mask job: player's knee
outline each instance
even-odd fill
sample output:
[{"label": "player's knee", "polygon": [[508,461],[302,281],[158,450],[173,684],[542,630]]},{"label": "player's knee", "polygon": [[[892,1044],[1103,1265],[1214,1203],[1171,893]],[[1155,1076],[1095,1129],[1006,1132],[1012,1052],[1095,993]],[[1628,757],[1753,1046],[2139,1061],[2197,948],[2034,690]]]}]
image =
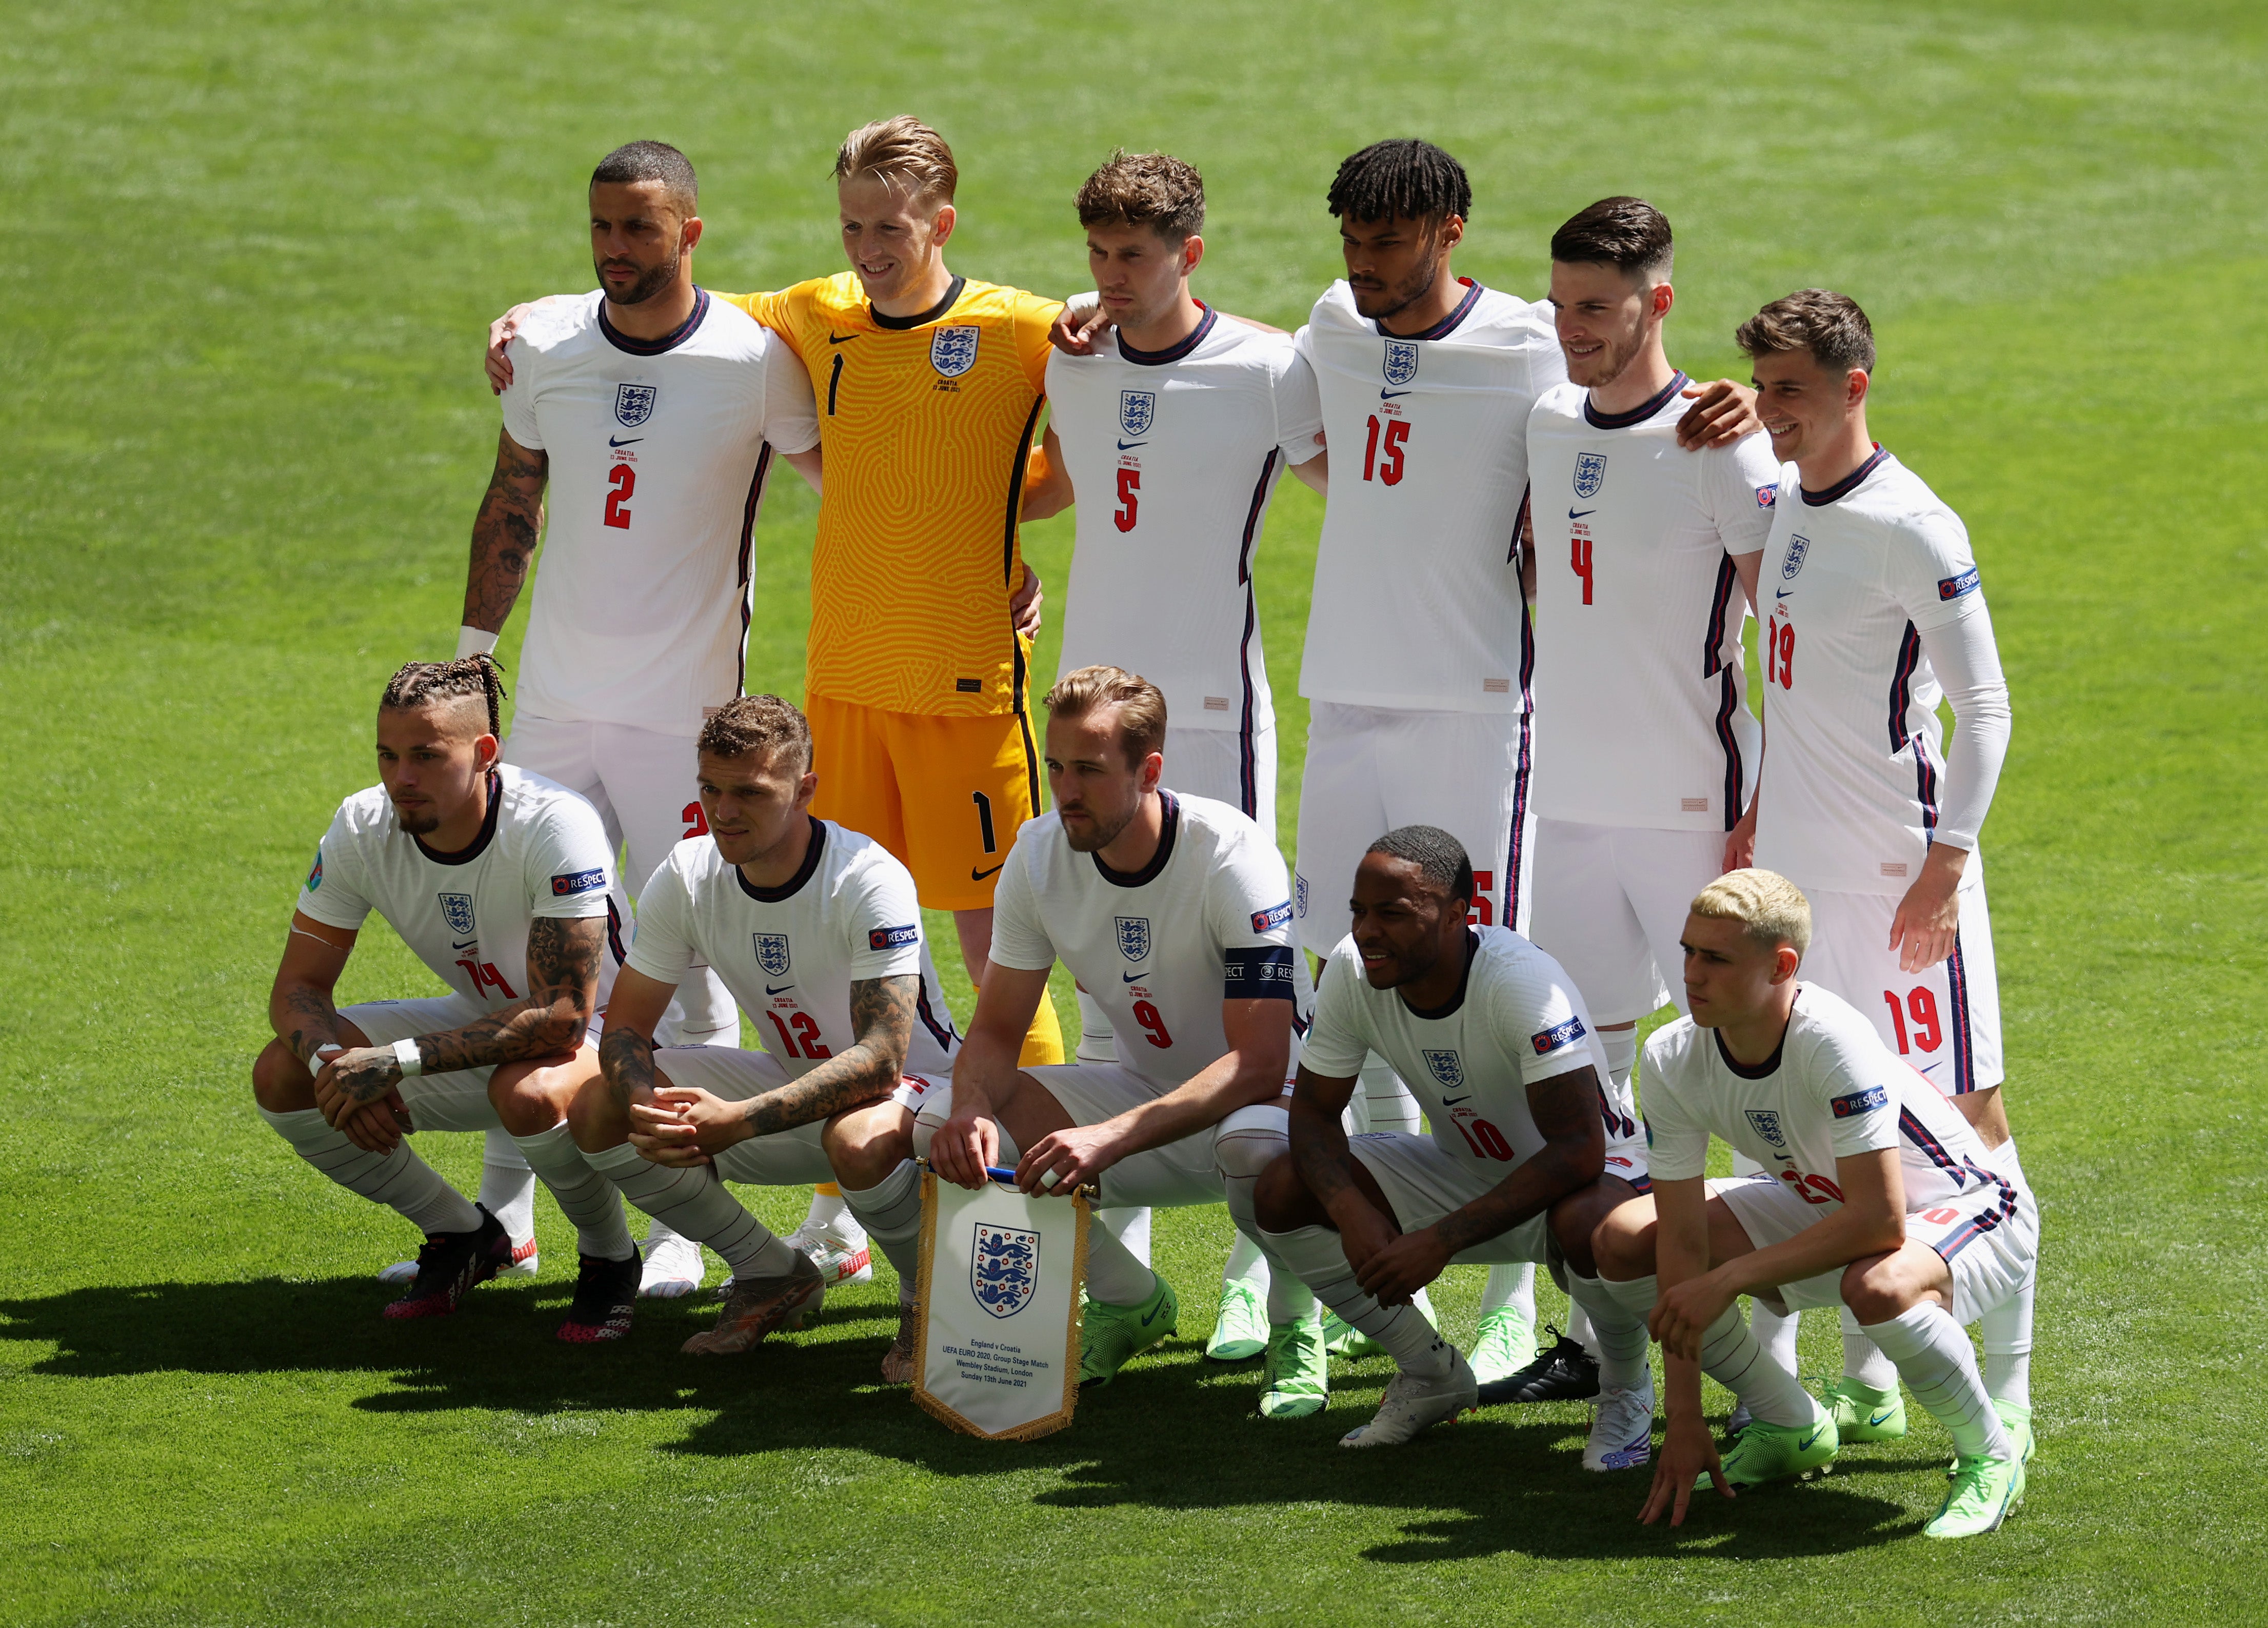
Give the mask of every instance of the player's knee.
[{"label": "player's knee", "polygon": [[1272,1232],[1288,1232],[1299,1226],[1300,1204],[1307,1197],[1307,1190],[1292,1159],[1287,1152],[1270,1161],[1260,1174],[1254,1189],[1255,1218],[1263,1229]]},{"label": "player's knee", "polygon": [[274,1114],[305,1110],[313,1107],[313,1078],[306,1064],[279,1040],[272,1040],[256,1057],[252,1072],[254,1095],[259,1107]]},{"label": "player's knee", "polygon": [[1895,1252],[1852,1263],[1844,1271],[1841,1285],[1843,1301],[1860,1325],[1868,1325],[1891,1321],[1912,1308],[1920,1297],[1904,1274],[1898,1270],[1899,1257]]},{"label": "player's knee", "polygon": [[1649,1206],[1635,1202],[1617,1205],[1593,1227],[1589,1241],[1595,1275],[1624,1282],[1646,1276],[1654,1271],[1655,1225]]},{"label": "player's knee", "polygon": [[826,1125],[821,1133],[822,1145],[839,1184],[861,1190],[876,1185],[914,1153],[910,1116],[893,1102],[887,1102],[841,1116]]},{"label": "player's knee", "polygon": [[563,1122],[568,1094],[560,1077],[562,1071],[531,1065],[505,1065],[494,1071],[489,1087],[490,1100],[504,1131],[513,1136],[537,1136]]},{"label": "player's knee", "polygon": [[1602,1199],[1595,1187],[1565,1197],[1554,1204],[1549,1214],[1549,1224],[1557,1245],[1570,1267],[1586,1278],[1597,1276],[1597,1267],[1592,1240],[1595,1229],[1603,1219]]},{"label": "player's knee", "polygon": [[1226,1182],[1251,1181],[1261,1177],[1272,1163],[1288,1153],[1288,1123],[1285,1110],[1273,1105],[1237,1110],[1222,1122],[1215,1138],[1214,1148],[1218,1170]]},{"label": "player's knee", "polygon": [[602,1076],[593,1076],[573,1095],[565,1105],[565,1117],[572,1138],[580,1151],[592,1153],[622,1143],[627,1135],[627,1126],[609,1086]]},{"label": "player's knee", "polygon": [[953,1102],[951,1088],[948,1085],[932,1092],[925,1098],[911,1128],[911,1140],[916,1157],[927,1159],[934,1136],[952,1116]]}]

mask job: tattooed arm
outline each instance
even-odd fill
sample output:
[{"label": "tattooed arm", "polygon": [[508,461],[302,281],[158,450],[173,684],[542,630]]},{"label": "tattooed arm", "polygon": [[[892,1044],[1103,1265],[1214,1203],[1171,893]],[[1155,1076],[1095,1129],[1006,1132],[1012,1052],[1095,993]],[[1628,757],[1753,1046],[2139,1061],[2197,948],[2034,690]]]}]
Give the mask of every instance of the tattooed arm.
[{"label": "tattooed arm", "polygon": [[[423,1073],[447,1072],[571,1051],[578,1044],[594,1008],[598,975],[607,925],[604,916],[571,919],[540,917],[530,923],[526,952],[530,995],[456,1028],[422,1035],[416,1039]],[[332,1123],[347,1107],[374,1100],[392,1089],[403,1076],[392,1046],[355,1049],[332,1059],[316,1082],[318,1102]]]},{"label": "tattooed arm", "polygon": [[[785,1085],[746,1101],[730,1102],[696,1088],[667,1086],[654,1092],[651,1103],[631,1106],[631,1141],[650,1160],[670,1165],[697,1164],[735,1143],[813,1123],[880,1101],[897,1087],[922,986],[918,973],[853,982],[849,998],[857,1042]],[[610,1022],[607,1042],[612,1046],[614,1030]],[[645,1057],[651,1081],[651,1052]]]},{"label": "tattooed arm", "polygon": [[475,522],[463,615],[463,624],[491,632],[500,632],[523,586],[542,527],[544,493],[548,478],[548,453],[523,448],[505,431],[500,431],[496,467]]},{"label": "tattooed arm", "polygon": [[296,911],[270,995],[269,1017],[275,1034],[294,1054],[312,1066],[316,1051],[322,1047],[337,1045],[338,1018],[333,998],[336,981],[342,971],[357,937],[356,932],[321,923]]}]

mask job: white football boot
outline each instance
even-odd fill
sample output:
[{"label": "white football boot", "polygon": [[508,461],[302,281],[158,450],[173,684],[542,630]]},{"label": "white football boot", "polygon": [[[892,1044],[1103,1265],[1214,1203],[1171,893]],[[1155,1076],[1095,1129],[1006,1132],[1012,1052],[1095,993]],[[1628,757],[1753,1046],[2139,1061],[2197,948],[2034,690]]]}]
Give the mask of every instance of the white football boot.
[{"label": "white football boot", "polygon": [[705,1275],[705,1263],[700,1244],[655,1221],[639,1249],[644,1262],[638,1297],[662,1300],[682,1298],[696,1293]]},{"label": "white football boot", "polygon": [[1386,1389],[1380,1408],[1368,1423],[1342,1437],[1339,1446],[1353,1449],[1404,1445],[1426,1428],[1477,1405],[1477,1381],[1462,1354],[1450,1346],[1450,1371],[1435,1378],[1399,1372]]},{"label": "white football boot", "polygon": [[1582,1464],[1585,1470],[1602,1472],[1643,1467],[1650,1462],[1656,1396],[1650,1373],[1641,1386],[1626,1388],[1603,1387],[1594,1405],[1593,1425],[1583,1452]]}]

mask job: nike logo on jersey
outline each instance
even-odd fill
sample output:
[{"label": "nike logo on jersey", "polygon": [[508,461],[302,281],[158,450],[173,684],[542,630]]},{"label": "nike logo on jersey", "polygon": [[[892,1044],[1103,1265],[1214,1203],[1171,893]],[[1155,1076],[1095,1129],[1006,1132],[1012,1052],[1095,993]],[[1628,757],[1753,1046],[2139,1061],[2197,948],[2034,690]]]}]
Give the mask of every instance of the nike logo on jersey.
[{"label": "nike logo on jersey", "polygon": [[453,950],[461,951],[475,947],[480,941],[476,939],[460,943],[453,941],[452,947]]},{"label": "nike logo on jersey", "polygon": [[1407,390],[1395,391],[1381,389],[1381,401],[1391,400],[1412,393]]},{"label": "nike logo on jersey", "polygon": [[972,880],[982,880],[992,875],[1003,868],[1003,865],[998,865],[984,869],[977,869],[972,868],[971,876]]},{"label": "nike logo on jersey", "polygon": [[1139,981],[1147,975],[1143,972],[1122,973],[1122,982],[1127,983],[1132,983]]},{"label": "nike logo on jersey", "polygon": [[1793,590],[1780,590],[1776,592],[1776,601],[1791,596]]},{"label": "nike logo on jersey", "polygon": [[848,335],[834,334],[831,329],[828,335],[828,343],[833,344],[839,344],[850,342],[858,336],[856,333]]},{"label": "nike logo on jersey", "polygon": [[1470,1100],[1469,1094],[1466,1096],[1455,1098],[1443,1098],[1441,1105],[1445,1108],[1450,1107]]},{"label": "nike logo on jersey", "polygon": [[795,984],[792,983],[777,986],[765,985],[767,996],[777,996],[784,991],[794,988]]},{"label": "nike logo on jersey", "polygon": [[619,439],[609,436],[609,448],[618,448],[640,442],[645,438],[630,438]]},{"label": "nike logo on jersey", "polygon": [[1123,453],[1145,445],[1145,441],[1138,440],[1133,442],[1121,441],[1116,442],[1117,449]]},{"label": "nike logo on jersey", "polygon": [[1568,512],[1568,518],[1572,520],[1582,518],[1590,514],[1596,512],[1596,509],[1578,511],[1571,507]]}]

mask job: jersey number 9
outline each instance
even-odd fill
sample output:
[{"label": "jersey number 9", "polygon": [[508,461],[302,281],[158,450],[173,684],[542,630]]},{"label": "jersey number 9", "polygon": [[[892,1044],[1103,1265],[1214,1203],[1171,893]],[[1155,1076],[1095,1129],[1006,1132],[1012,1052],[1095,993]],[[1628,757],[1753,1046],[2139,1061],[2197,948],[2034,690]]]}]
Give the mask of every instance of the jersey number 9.
[{"label": "jersey number 9", "polygon": [[1145,1030],[1148,1042],[1158,1049],[1168,1049],[1174,1043],[1157,1007],[1149,1000],[1138,1000],[1132,1006],[1132,1013],[1138,1024]]}]

